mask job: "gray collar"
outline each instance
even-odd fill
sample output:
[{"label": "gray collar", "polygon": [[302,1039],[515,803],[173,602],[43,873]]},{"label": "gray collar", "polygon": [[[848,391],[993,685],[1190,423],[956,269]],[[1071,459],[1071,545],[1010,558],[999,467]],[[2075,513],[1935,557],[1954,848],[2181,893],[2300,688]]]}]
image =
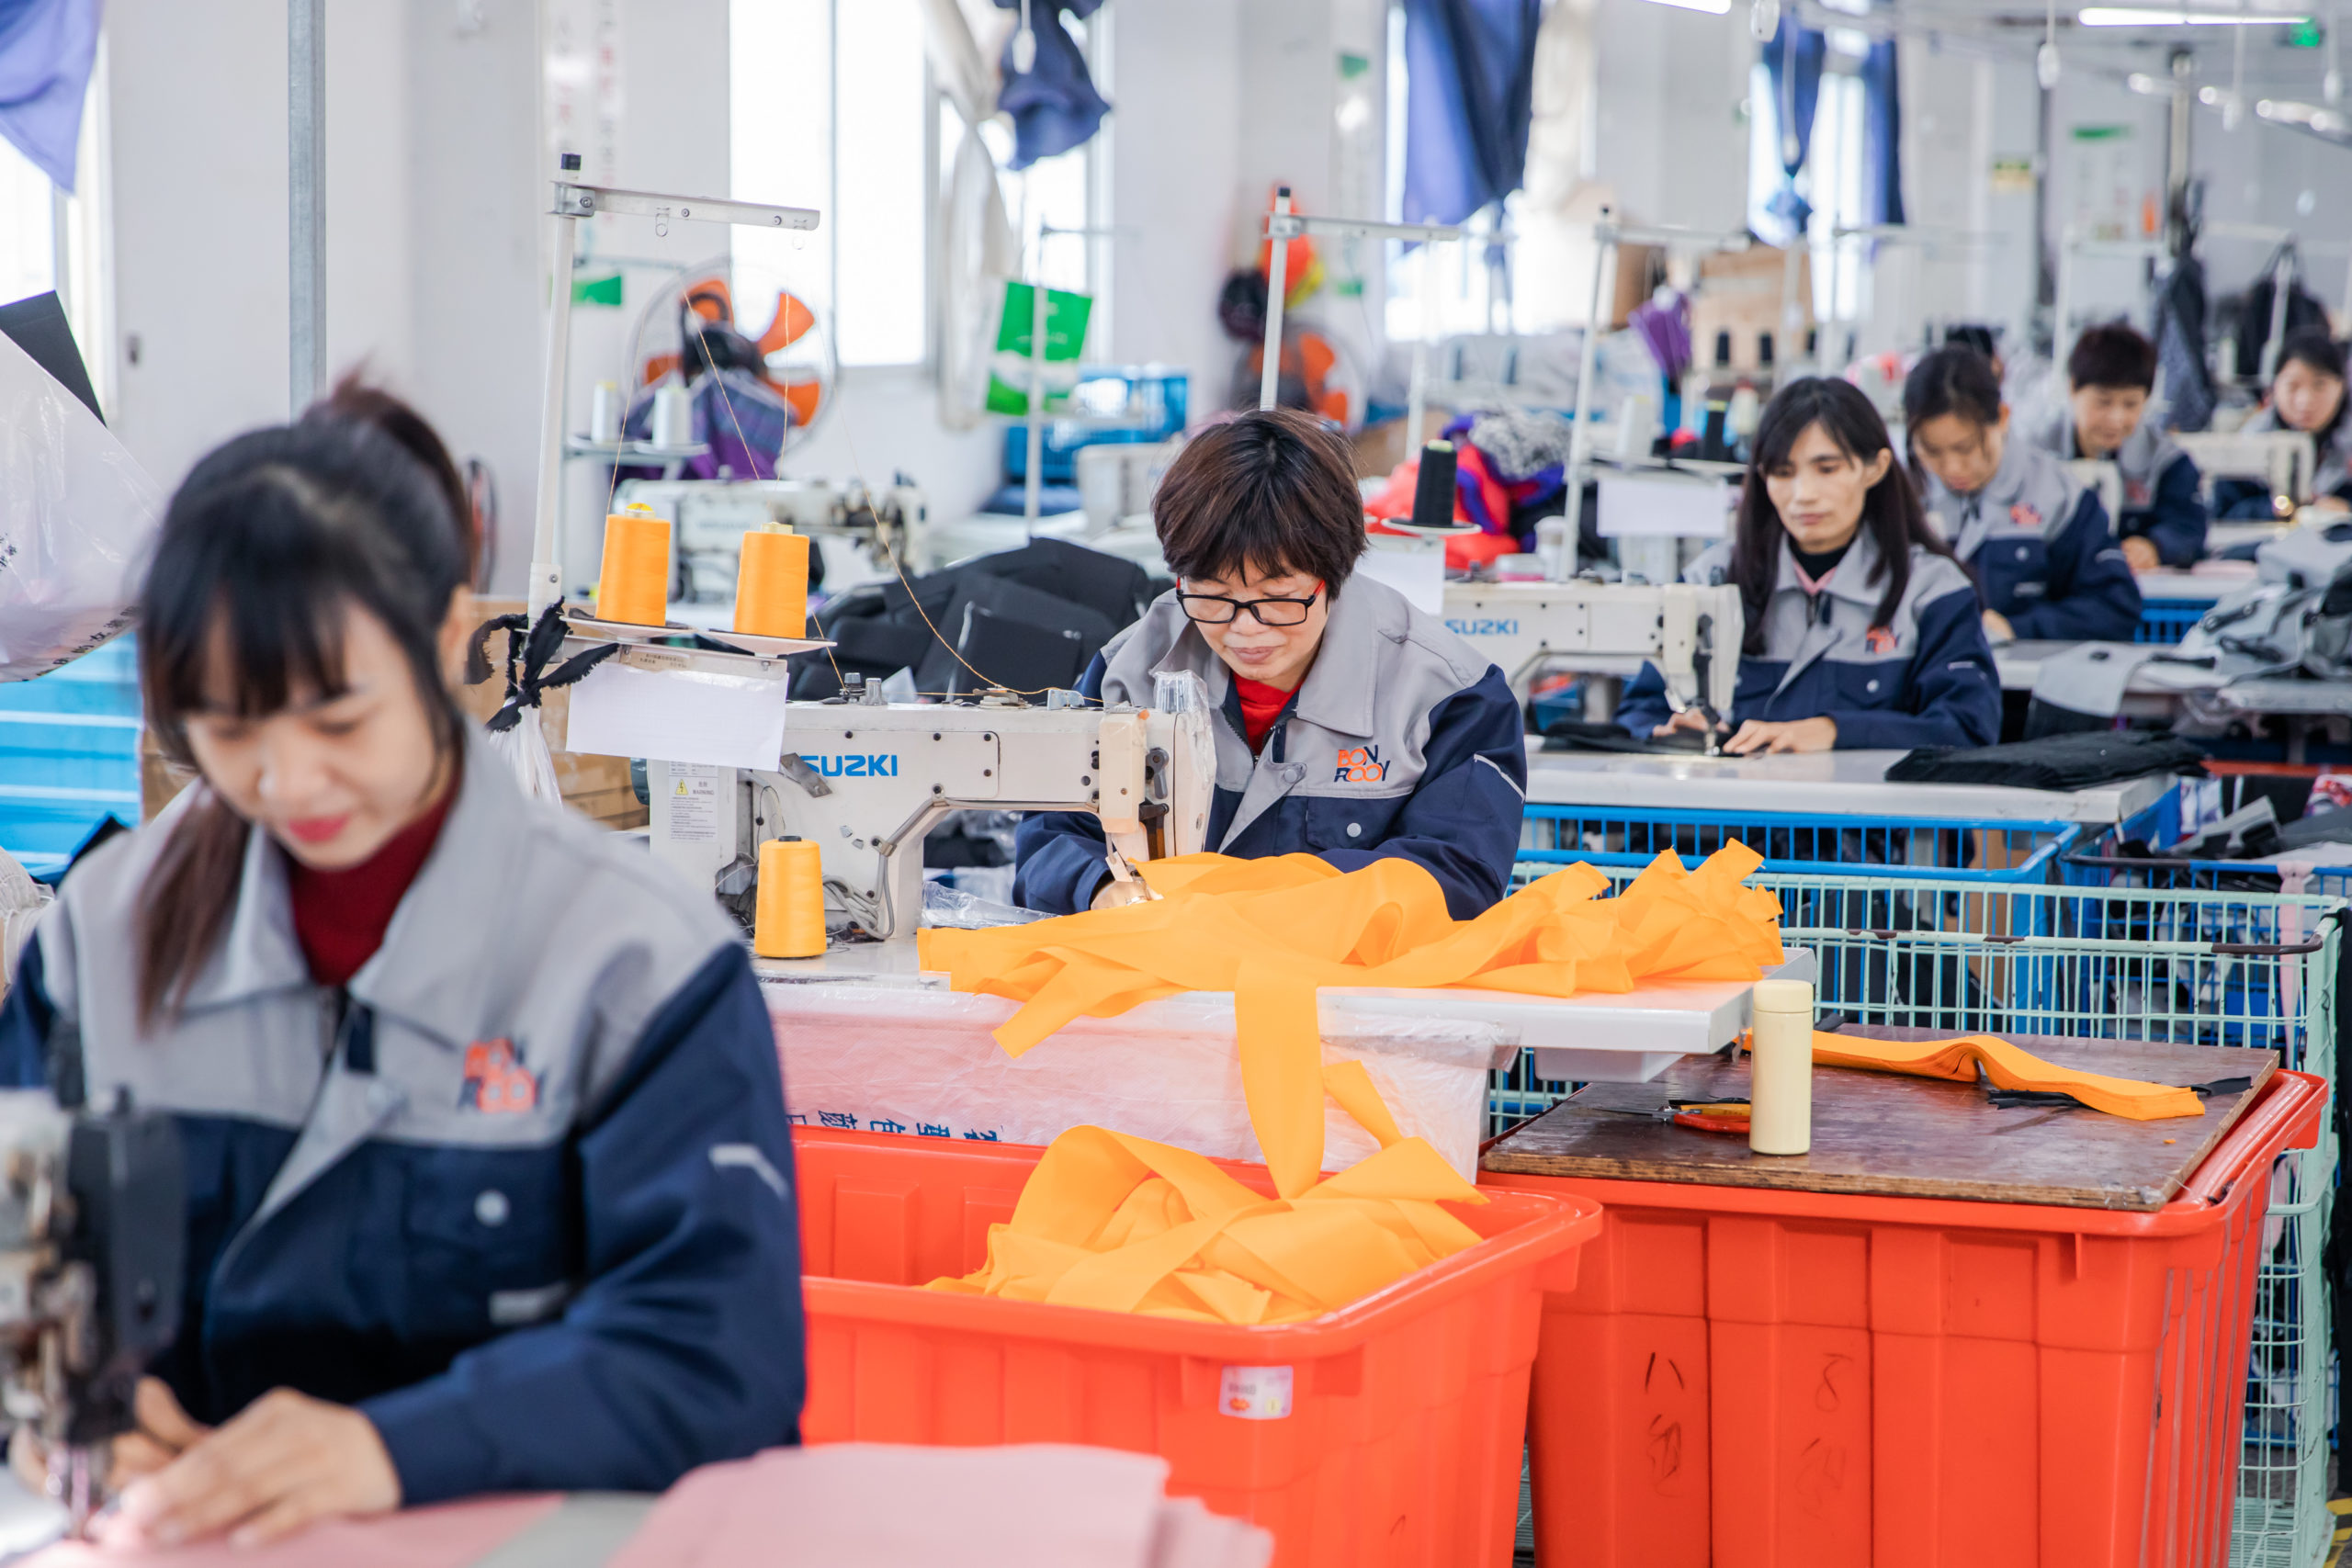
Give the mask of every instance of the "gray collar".
[{"label": "gray collar", "polygon": [[[1882,559],[1873,536],[1866,525],[1860,528],[1823,591],[1826,595],[1874,610],[1884,591],[1884,581],[1874,581]],[[1782,531],[1775,592],[1804,592],[1789,536]]]}]

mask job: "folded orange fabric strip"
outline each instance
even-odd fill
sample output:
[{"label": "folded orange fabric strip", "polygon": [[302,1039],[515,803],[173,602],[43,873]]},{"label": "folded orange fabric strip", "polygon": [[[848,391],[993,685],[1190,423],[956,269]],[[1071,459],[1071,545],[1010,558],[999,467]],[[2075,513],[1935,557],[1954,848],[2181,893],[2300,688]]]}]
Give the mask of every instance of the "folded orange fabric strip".
[{"label": "folded orange fabric strip", "polygon": [[1815,1065],[1883,1071],[1974,1083],[1981,1064],[1984,1077],[1998,1088],[2069,1094],[2095,1110],[2128,1119],[2153,1120],[2204,1115],[2202,1100],[2190,1089],[2099,1075],[2047,1062],[2015,1044],[1989,1034],[1928,1042],[1895,1042],[1815,1032],[1813,1055]]},{"label": "folded orange fabric strip", "polygon": [[995,1035],[1016,1056],[1078,1016],[1112,1017],[1145,1001],[1189,991],[1231,991],[1236,998],[1238,1051],[1250,1121],[1281,1194],[1297,1197],[1317,1184],[1322,1167],[1325,1090],[1315,996],[1318,987],[1474,987],[1555,997],[1631,990],[1637,982],[1754,979],[1781,958],[1776,897],[1741,884],[1761,857],[1733,844],[1690,873],[1668,852],[1614,898],[1600,898],[1608,879],[1591,865],[1573,864],[1526,886],[1471,920],[1453,920],[1435,878],[1414,862],[1386,857],[1347,874],[1305,853],[1254,861],[1204,854],[1147,863],[1143,873],[1159,899],[1024,925],[979,931],[926,930],[918,937],[922,967],[947,972],[955,989],[1003,996],[1025,1004]]}]

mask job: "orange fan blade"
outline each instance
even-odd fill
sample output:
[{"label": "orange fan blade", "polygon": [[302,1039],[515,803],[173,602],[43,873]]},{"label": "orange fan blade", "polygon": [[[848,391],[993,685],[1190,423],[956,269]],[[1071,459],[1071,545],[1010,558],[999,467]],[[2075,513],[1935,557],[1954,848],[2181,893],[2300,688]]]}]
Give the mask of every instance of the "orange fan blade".
[{"label": "orange fan blade", "polygon": [[821,400],[822,389],[820,383],[813,380],[786,384],[781,389],[793,411],[797,425],[804,429],[814,422]]},{"label": "orange fan blade", "polygon": [[681,355],[672,354],[650,356],[645,361],[640,373],[640,386],[650,385],[678,370],[682,362]]},{"label": "orange fan blade", "polygon": [[763,355],[773,354],[796,343],[814,326],[814,313],[806,303],[787,291],[779,290],[773,321],[759,340],[758,345]]}]

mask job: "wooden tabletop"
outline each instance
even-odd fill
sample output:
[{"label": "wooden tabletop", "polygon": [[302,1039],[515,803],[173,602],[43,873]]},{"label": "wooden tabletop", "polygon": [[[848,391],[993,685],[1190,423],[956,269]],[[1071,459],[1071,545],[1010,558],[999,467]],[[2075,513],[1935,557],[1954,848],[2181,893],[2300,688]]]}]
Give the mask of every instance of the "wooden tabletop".
[{"label": "wooden tabletop", "polygon": [[[2274,1051],[2048,1036],[2007,1036],[2046,1061],[2118,1077],[2183,1085],[2248,1077],[2248,1089],[2209,1096],[2202,1117],[2136,1122],[2083,1108],[1995,1107],[1981,1086],[1853,1069],[1817,1067],[1814,1071],[1813,1147],[1804,1156],[1768,1156],[1751,1153],[1745,1137],[1702,1131],[1648,1118],[1669,1100],[1747,1100],[1748,1064],[1713,1055],[1690,1057],[1646,1084],[1596,1083],[1494,1144],[1481,1164],[1495,1172],[2153,1211],[2177,1192],[2280,1065]],[[1854,1027],[1848,1033],[1886,1039],[1937,1039],[1926,1031]]]}]

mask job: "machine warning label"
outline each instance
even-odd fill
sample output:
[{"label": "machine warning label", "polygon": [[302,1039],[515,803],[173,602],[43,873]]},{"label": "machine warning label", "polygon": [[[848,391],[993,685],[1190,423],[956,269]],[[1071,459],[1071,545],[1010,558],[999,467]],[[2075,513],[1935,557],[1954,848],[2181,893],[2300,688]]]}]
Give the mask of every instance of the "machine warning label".
[{"label": "machine warning label", "polygon": [[672,767],[669,813],[670,835],[673,841],[713,842],[719,837],[720,769],[706,766],[680,765]]}]

